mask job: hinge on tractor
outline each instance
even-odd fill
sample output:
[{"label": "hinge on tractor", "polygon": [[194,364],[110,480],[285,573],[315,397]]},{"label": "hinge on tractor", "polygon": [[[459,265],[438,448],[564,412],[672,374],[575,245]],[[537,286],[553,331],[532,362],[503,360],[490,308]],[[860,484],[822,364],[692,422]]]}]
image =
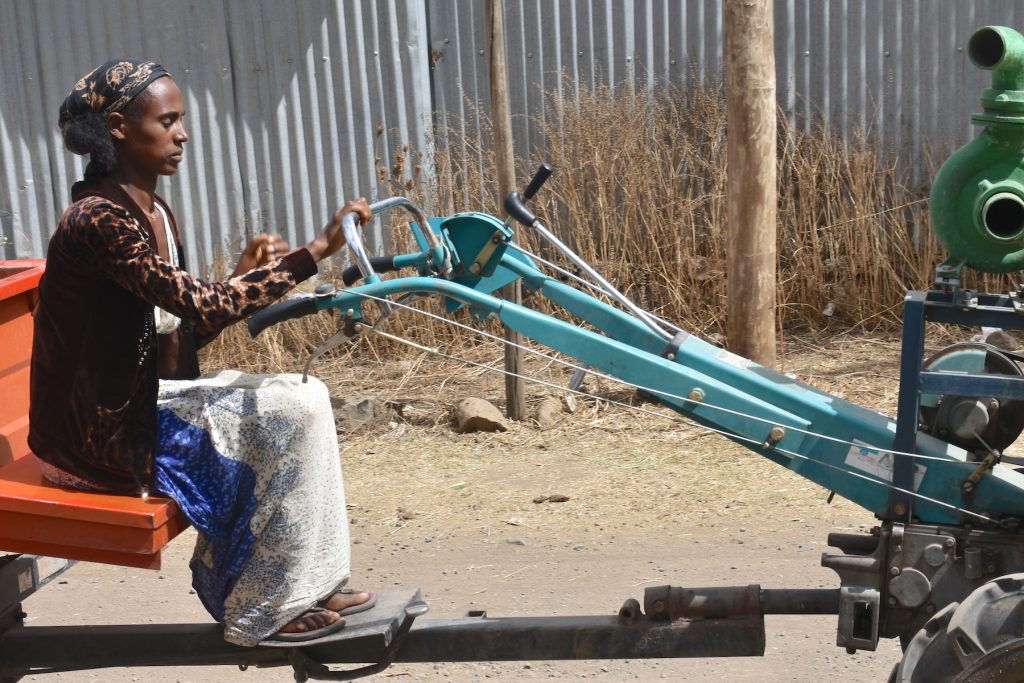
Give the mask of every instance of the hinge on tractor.
[{"label": "hinge on tractor", "polygon": [[951,258],[936,266],[934,283],[936,287],[950,292],[952,301],[955,305],[968,308],[977,306],[978,300],[975,291],[962,288],[961,270],[966,265],[965,261]]}]

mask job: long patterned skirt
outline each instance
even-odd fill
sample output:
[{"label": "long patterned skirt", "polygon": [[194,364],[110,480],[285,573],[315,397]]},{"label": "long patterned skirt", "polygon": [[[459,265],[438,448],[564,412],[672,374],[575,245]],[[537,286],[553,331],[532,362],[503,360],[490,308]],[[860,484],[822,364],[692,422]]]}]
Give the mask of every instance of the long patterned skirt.
[{"label": "long patterned skirt", "polygon": [[249,375],[226,370],[191,381],[161,381],[158,405],[159,432],[156,466],[156,491],[173,498],[200,534],[191,563],[194,586],[206,609],[223,624],[226,641],[252,647],[329,595],[349,578],[350,569],[349,532],[338,443],[327,388],[313,377],[304,385],[299,375]]}]

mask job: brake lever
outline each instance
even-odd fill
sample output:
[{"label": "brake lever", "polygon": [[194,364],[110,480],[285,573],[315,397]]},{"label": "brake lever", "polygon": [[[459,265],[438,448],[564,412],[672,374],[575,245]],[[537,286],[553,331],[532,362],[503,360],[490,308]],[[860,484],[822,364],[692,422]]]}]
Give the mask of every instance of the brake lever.
[{"label": "brake lever", "polygon": [[350,318],[346,318],[342,323],[338,332],[335,333],[322,342],[312,353],[306,362],[303,370],[302,381],[305,384],[308,380],[308,375],[312,364],[318,357],[331,350],[340,346],[345,343],[353,341],[359,336],[359,331],[358,322],[354,319]]}]

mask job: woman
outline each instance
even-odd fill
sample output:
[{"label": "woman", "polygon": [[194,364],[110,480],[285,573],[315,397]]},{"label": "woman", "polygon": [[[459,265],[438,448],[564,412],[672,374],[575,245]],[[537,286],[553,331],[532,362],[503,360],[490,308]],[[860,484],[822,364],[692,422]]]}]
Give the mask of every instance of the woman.
[{"label": "woman", "polygon": [[60,108],[60,125],[67,149],[90,157],[84,180],[72,186],[72,202],[50,241],[35,319],[29,442],[50,480],[65,486],[146,496],[151,491],[172,497],[200,533],[192,561],[193,583],[206,608],[223,624],[227,641],[251,647],[266,639],[309,640],[342,627],[344,614],[372,607],[375,595],[341,588],[349,577],[349,538],[339,453],[327,389],[318,380],[303,384],[294,376],[252,376],[230,371],[200,378],[196,350],[228,326],[263,308],[318,271],[316,263],[343,247],[342,216],[355,211],[364,225],[372,216],[364,198],[344,204],[314,241],[290,253],[280,236],[258,236],[247,245],[231,279],[208,285],[178,267],[183,261],[174,214],[155,192],[158,177],[176,173],[188,138],[182,94],[173,79],[156,63],[125,59],[107,62],[80,79]]}]

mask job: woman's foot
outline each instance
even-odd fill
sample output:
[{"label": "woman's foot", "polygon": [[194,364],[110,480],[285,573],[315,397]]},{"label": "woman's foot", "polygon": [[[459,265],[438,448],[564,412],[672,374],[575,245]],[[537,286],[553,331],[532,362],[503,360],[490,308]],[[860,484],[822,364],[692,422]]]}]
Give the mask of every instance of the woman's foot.
[{"label": "woman's foot", "polygon": [[318,630],[336,623],[342,619],[340,615],[335,610],[318,607],[314,607],[297,618],[284,626],[278,633],[283,634],[300,634]]},{"label": "woman's foot", "polygon": [[357,591],[346,587],[338,590],[330,596],[287,624],[265,642],[295,642],[316,639],[333,633],[344,627],[345,623],[344,615],[365,611],[373,607],[378,599],[375,592]]},{"label": "woman's foot", "polygon": [[376,602],[376,592],[359,591],[346,587],[338,590],[325,600],[317,604],[322,607],[339,615],[345,615],[360,612],[371,608]]}]

